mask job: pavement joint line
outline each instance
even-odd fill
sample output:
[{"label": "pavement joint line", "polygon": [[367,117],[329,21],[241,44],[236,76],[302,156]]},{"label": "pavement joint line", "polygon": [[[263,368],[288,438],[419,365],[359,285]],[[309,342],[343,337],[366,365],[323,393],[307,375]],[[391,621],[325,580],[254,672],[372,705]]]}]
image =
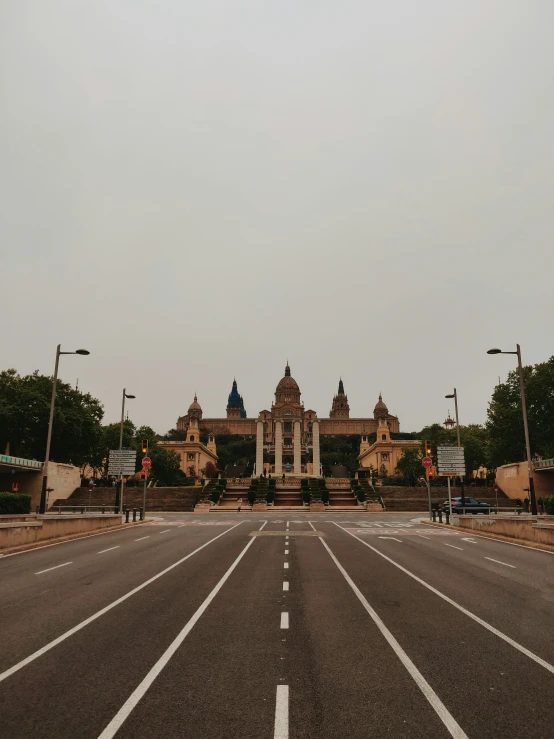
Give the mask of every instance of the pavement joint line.
[{"label": "pavement joint line", "polygon": [[[151,686],[207,609],[244,556],[257,537],[252,537],[232,564],[173,641],[139,684],[99,736],[98,739],[112,739]],[[265,522],[261,528],[267,524]]]},{"label": "pavement joint line", "polygon": [[460,547],[443,542],[444,545],[448,547],[456,549],[462,551],[464,551],[464,549]]},{"label": "pavement joint line", "polygon": [[239,522],[205,543],[193,551],[152,577],[92,615],[22,660],[0,674],[0,682],[6,679],[71,636],[79,631],[126,600],[178,566],[200,551],[239,526],[243,522]]},{"label": "pavement joint line", "polygon": [[62,564],[45,569],[46,570],[39,571],[33,574],[39,575],[52,570],[53,570],[72,564],[72,562],[67,562]]},{"label": "pavement joint line", "polygon": [[277,685],[276,696],[275,720],[274,731],[274,739],[289,739],[289,685],[281,684]]},{"label": "pavement joint line", "polygon": [[289,591],[289,583],[288,581],[284,581],[283,584],[283,591]]},{"label": "pavement joint line", "polygon": [[116,549],[116,548],[120,548],[120,545],[119,545],[97,552],[99,554],[103,553]]},{"label": "pavement joint line", "polygon": [[510,565],[512,564],[505,563],[501,561],[488,557],[483,557],[486,559],[493,562],[506,566],[511,568],[516,569],[516,566]]},{"label": "pavement joint line", "polygon": [[388,628],[355,584],[325,541],[319,537],[322,543],[350,587],[383,636],[434,710],[450,734],[455,739],[468,739],[466,734],[442,702],[431,686],[426,680]]},{"label": "pavement joint line", "polygon": [[451,605],[520,652],[541,666],[552,674],[554,674],[554,666],[508,636],[437,589],[380,551],[347,530],[342,529],[346,533],[356,539],[361,543],[396,567],[407,575]]},{"label": "pavement joint line", "polygon": [[289,627],[289,613],[287,612],[281,612],[280,627],[282,629],[288,629]]},{"label": "pavement joint line", "polygon": [[146,536],[145,536],[138,539],[133,540],[135,541],[139,541],[143,540],[150,537],[148,536],[150,535]]}]

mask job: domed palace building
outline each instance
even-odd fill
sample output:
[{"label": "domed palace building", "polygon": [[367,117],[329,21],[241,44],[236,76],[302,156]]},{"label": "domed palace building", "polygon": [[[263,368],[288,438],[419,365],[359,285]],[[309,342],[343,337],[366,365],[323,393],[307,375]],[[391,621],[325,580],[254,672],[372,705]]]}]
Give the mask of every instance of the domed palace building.
[{"label": "domed palace building", "polygon": [[228,400],[225,418],[203,418],[202,410],[196,395],[185,416],[178,417],[177,430],[186,432],[191,425],[198,425],[213,437],[219,434],[233,434],[256,438],[256,475],[264,469],[279,476],[282,472],[320,476],[321,472],[320,457],[320,435],[354,435],[365,436],[377,432],[378,426],[385,424],[390,432],[394,433],[400,430],[398,417],[390,414],[380,394],[371,416],[360,418],[350,418],[350,408],[342,379],[340,379],[337,393],[333,396],[329,418],[320,418],[314,409],[305,409],[298,383],[292,376],[290,367],[287,361],[284,375],[277,384],[274,401],[270,407],[259,412],[256,418],[248,418],[235,379]]}]

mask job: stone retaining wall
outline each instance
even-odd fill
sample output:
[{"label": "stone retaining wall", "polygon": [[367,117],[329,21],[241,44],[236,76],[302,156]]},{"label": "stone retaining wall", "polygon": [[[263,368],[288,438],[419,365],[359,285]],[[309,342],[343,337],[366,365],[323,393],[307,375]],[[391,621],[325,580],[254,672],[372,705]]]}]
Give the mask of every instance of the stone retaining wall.
[{"label": "stone retaining wall", "polygon": [[544,544],[554,547],[554,516],[506,516],[499,515],[490,516],[461,515],[457,517],[459,527],[480,533],[503,536],[538,544]]},{"label": "stone retaining wall", "polygon": [[57,516],[49,514],[44,517],[29,517],[26,521],[7,520],[8,516],[0,518],[0,550],[19,547],[63,538],[78,534],[91,533],[122,525],[122,519],[120,515],[106,514],[102,516],[80,515],[63,515]]}]

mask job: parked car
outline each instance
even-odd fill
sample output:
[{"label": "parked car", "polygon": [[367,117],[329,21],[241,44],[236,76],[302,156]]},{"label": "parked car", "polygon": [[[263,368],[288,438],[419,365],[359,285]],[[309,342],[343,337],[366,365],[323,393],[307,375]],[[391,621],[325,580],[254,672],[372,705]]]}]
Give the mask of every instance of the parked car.
[{"label": "parked car", "polygon": [[[490,508],[489,504],[483,503],[472,497],[466,497],[464,509],[467,514],[471,513],[475,514],[479,513],[490,514]],[[462,505],[462,497],[452,498],[452,513],[461,513]],[[443,512],[449,511],[449,505],[448,500],[444,502],[442,508]]]}]

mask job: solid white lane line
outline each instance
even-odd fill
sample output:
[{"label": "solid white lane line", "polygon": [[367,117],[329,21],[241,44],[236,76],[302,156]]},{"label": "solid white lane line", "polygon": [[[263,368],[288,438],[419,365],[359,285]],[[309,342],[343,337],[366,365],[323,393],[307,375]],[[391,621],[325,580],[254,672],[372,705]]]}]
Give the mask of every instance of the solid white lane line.
[{"label": "solid white lane line", "polygon": [[103,731],[97,739],[112,739],[141,699],[143,697],[204,613],[253,543],[257,537],[252,537],[248,543],[203,602],[195,612],[174,640],[147,674]]},{"label": "solid white lane line", "polygon": [[418,534],[415,536],[420,536],[418,537],[423,538],[429,540],[430,540],[430,537],[429,537],[422,535]]},{"label": "solid white lane line", "polygon": [[465,733],[421,673],[372,607],[347,573],[324,540],[320,536],[319,538],[343,576],[373,621],[430,704],[433,708],[451,735],[456,739],[469,739]]},{"label": "solid white lane line", "polygon": [[120,548],[120,545],[119,545],[97,552],[99,554],[114,550],[114,549],[119,548]]},{"label": "solid white lane line", "polygon": [[284,581],[283,584],[283,591],[289,591],[289,583],[288,581]]},{"label": "solid white lane line", "polygon": [[288,629],[289,627],[289,613],[287,612],[282,612],[281,614],[280,627],[282,629]]},{"label": "solid white lane line", "polygon": [[12,675],[24,667],[91,623],[147,586],[172,570],[197,553],[234,529],[242,523],[240,522],[233,526],[202,545],[189,554],[174,563],[143,583],[111,603],[99,611],[78,624],[24,659],[10,668],[0,674],[0,682]]},{"label": "solid white lane line", "polygon": [[274,730],[274,739],[289,739],[289,685],[278,685],[276,693],[275,725]]},{"label": "solid white lane line", "polygon": [[457,549],[461,551],[463,551],[463,548],[455,546],[455,545],[448,544],[443,542],[444,545],[451,548]]},{"label": "solid white lane line", "polygon": [[396,567],[410,577],[441,598],[492,633],[531,659],[554,675],[554,666],[529,650],[470,611],[431,585],[426,582],[410,571],[357,536],[346,530],[341,529],[346,533],[356,539],[364,545]]},{"label": "solid white lane line", "polygon": [[159,534],[161,534],[169,532],[171,530],[168,530],[170,529],[159,532]]},{"label": "solid white lane line", "polygon": [[286,562],[284,564],[284,569],[288,569],[289,568],[289,564],[290,563]]},{"label": "solid white lane line", "polygon": [[314,531],[316,530],[311,521],[307,522],[309,523],[311,527]]},{"label": "solid white lane line", "polygon": [[509,567],[514,569],[517,567],[510,564],[488,557],[483,557],[486,559],[493,562]]},{"label": "solid white lane line", "polygon": [[135,541],[139,541],[143,540],[150,537],[148,536],[150,535],[143,537],[133,540]]},{"label": "solid white lane line", "polygon": [[286,549],[284,553],[286,554],[284,555],[288,555],[289,554],[289,550]]},{"label": "solid white lane line", "polygon": [[37,575],[45,573],[58,568],[63,567],[67,565],[72,564],[72,562],[67,562],[62,564],[48,568],[44,570],[36,572],[35,574]]}]

